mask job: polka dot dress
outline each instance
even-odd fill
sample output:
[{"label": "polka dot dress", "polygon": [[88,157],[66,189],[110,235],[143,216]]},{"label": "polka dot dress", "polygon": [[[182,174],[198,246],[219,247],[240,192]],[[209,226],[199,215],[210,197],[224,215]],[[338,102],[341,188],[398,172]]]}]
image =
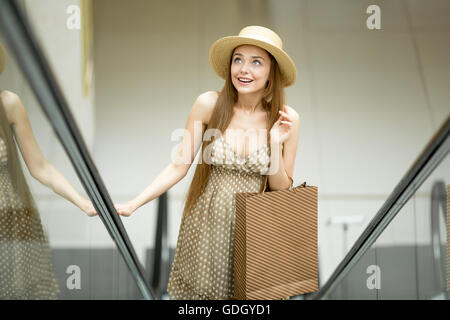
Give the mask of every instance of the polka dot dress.
[{"label": "polka dot dress", "polygon": [[56,299],[59,289],[54,277],[51,263],[50,250],[47,239],[42,228],[40,218],[35,208],[26,208],[14,190],[8,168],[8,158],[7,149],[4,140],[0,137],[0,299]]},{"label": "polka dot dress", "polygon": [[195,300],[234,299],[234,273],[233,266],[235,215],[235,194],[239,192],[260,192],[264,178],[264,174],[268,171],[270,160],[270,153],[267,143],[246,157],[239,156],[222,136],[212,143],[211,154],[211,172],[206,188],[197,200],[190,212],[182,222],[180,227],[174,261],[169,277],[168,290],[169,298],[180,300],[184,299]]}]

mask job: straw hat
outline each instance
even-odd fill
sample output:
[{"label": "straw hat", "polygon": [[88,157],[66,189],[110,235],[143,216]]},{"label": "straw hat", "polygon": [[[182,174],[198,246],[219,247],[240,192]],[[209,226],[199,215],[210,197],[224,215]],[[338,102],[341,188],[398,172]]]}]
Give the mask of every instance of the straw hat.
[{"label": "straw hat", "polygon": [[5,67],[6,63],[6,52],[4,48],[0,42],[0,74],[2,73]]},{"label": "straw hat", "polygon": [[230,73],[229,68],[231,61],[231,55],[234,49],[241,45],[255,45],[264,49],[270,53],[276,60],[281,70],[283,85],[287,87],[293,84],[296,80],[296,68],[294,63],[292,60],[282,48],[282,40],[275,32],[267,28],[259,26],[247,26],[241,30],[238,36],[232,36],[224,37],[214,42],[210,48],[209,55],[210,64],[215,72],[222,78],[226,79]]}]

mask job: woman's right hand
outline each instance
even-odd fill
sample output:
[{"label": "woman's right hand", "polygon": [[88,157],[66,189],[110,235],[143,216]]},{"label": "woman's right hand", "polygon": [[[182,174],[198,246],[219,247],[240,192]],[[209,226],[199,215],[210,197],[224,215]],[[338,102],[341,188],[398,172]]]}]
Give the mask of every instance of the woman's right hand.
[{"label": "woman's right hand", "polygon": [[125,216],[127,217],[131,215],[136,209],[134,206],[129,203],[125,203],[127,204],[121,204],[115,205],[116,210],[119,215]]},{"label": "woman's right hand", "polygon": [[83,211],[90,217],[92,217],[98,215],[95,208],[90,200],[85,200],[85,205],[83,207]]}]

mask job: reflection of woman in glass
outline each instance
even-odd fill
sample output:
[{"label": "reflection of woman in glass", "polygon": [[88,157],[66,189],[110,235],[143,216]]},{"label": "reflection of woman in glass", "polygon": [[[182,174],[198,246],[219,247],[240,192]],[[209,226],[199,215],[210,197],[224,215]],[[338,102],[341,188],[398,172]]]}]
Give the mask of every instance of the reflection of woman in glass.
[{"label": "reflection of woman in glass", "polygon": [[[137,197],[126,204],[116,206],[120,215],[129,216],[139,207],[154,199],[178,182],[185,176],[201,145],[204,152],[211,151],[209,160],[202,154],[202,162],[197,167],[187,197],[180,228],[175,256],[169,279],[168,288],[169,299],[232,299],[234,295],[234,277],[233,262],[234,246],[235,194],[239,192],[261,192],[267,176],[270,190],[286,189],[291,186],[299,134],[299,116],[293,108],[285,105],[284,88],[295,83],[296,71],[293,61],[282,49],[281,39],[272,30],[257,26],[250,26],[241,30],[239,36],[225,37],[215,42],[210,50],[210,62],[215,72],[226,81],[221,92],[209,91],[199,96],[193,106],[188,118],[185,133],[178,152],[182,162],[174,161]],[[216,129],[216,135],[213,141],[203,140],[203,134],[195,136],[195,122],[201,123],[203,132],[207,129]]]},{"label": "reflection of woman in glass", "polygon": [[[27,167],[34,178],[57,193],[75,204],[89,216],[96,215],[96,211],[90,201],[82,197],[70,184],[43,156],[39,149],[31,129],[27,114],[18,96],[11,91],[0,91],[0,299],[53,299],[57,297],[59,289],[53,274],[50,252],[47,238],[42,227],[40,218],[22,171],[14,139],[15,138]],[[0,45],[0,75],[4,69],[6,60],[5,49]]]}]

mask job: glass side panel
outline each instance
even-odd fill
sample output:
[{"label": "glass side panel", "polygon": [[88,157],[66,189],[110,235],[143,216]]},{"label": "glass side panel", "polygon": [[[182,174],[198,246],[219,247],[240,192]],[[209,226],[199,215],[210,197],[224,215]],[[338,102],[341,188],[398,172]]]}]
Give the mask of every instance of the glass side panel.
[{"label": "glass side panel", "polygon": [[450,184],[450,159],[448,155],[444,159],[403,207],[379,237],[375,243],[356,264],[326,299],[376,299],[380,300],[399,299],[436,299],[440,300],[450,298],[446,289],[447,270],[446,259],[447,232],[446,227],[446,218],[447,198],[446,191]]},{"label": "glass side panel", "polygon": [[[74,170],[70,161],[36,100],[34,95],[4,40],[1,36],[0,41],[6,48],[7,58],[6,70],[0,75],[1,105],[0,113],[0,299],[142,299],[142,295],[121,256],[99,216],[89,216],[89,200]],[[77,121],[84,124],[81,128],[83,135],[89,136],[88,132],[93,129],[85,126],[92,115],[78,105],[69,103]],[[69,102],[80,95],[76,88],[69,86],[66,94],[70,97]]]},{"label": "glass side panel", "polygon": [[446,227],[446,217],[447,219],[450,199],[447,195],[446,190],[448,190],[450,185],[450,158],[447,154],[447,156],[419,189],[414,196],[414,205],[416,236],[415,250],[417,259],[416,263],[417,275],[417,295],[419,299],[449,299],[448,291],[446,291],[446,283],[447,279],[450,275],[445,274],[449,267],[446,252],[448,252],[447,245],[448,234],[449,230]]}]

